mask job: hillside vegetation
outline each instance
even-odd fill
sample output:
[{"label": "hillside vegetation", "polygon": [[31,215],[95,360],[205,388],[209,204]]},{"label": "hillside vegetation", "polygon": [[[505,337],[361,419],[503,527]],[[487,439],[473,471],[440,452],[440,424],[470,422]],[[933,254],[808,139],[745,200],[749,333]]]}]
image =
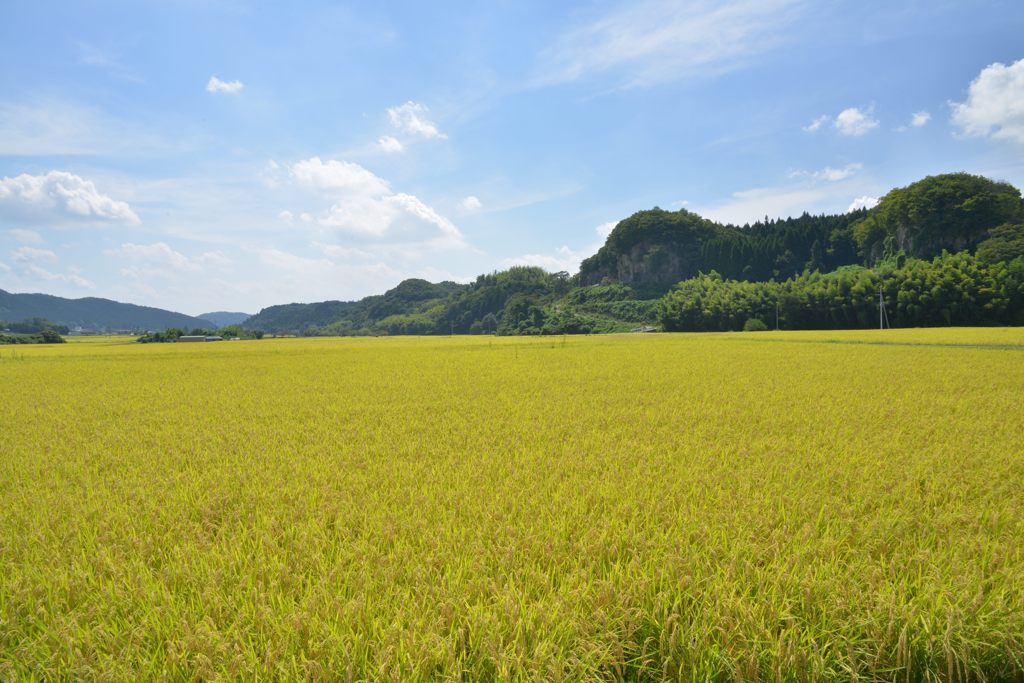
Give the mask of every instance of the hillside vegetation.
[{"label": "hillside vegetation", "polygon": [[382,295],[351,302],[334,301],[268,307],[243,325],[279,334],[325,335],[493,333],[504,334],[570,334],[619,331],[650,325],[677,330],[740,330],[748,323],[775,326],[777,304],[779,325],[788,329],[864,327],[877,315],[877,292],[881,286],[893,326],[1022,324],[1024,317],[1024,206],[1017,188],[981,177],[960,173],[930,177],[886,194],[875,208],[836,215],[808,215],[741,226],[719,224],[688,211],[643,210],[618,223],[597,253],[583,261],[576,276],[523,266],[481,276],[469,285],[408,280]]}]

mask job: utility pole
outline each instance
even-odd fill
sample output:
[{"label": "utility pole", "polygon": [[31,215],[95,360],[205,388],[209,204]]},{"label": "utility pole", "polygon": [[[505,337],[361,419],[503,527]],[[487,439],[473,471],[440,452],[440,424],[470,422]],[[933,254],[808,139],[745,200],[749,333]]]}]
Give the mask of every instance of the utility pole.
[{"label": "utility pole", "polygon": [[775,330],[778,331],[779,329],[779,305],[778,300],[776,303]]},{"label": "utility pole", "polygon": [[[889,320],[885,308],[885,304],[882,287],[880,285],[879,290],[879,329],[884,329]],[[891,329],[891,324],[888,325]]]}]

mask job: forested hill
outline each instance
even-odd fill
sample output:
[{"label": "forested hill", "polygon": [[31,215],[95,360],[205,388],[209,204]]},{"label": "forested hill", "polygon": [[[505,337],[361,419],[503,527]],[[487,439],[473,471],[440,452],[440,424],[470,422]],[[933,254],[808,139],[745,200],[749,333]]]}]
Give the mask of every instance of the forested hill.
[{"label": "forested hill", "polygon": [[16,294],[0,290],[0,320],[16,321],[34,318],[42,318],[58,324],[72,328],[78,327],[93,331],[136,330],[163,330],[173,326],[187,329],[212,326],[206,320],[162,309],[118,302],[100,298],[68,299],[45,294]]},{"label": "forested hill", "polygon": [[868,211],[860,210],[846,214],[813,216],[806,213],[797,218],[764,221],[741,227],[716,223],[686,210],[671,212],[656,208],[636,213],[619,222],[597,254],[582,261],[579,275],[580,285],[592,285],[607,281],[614,281],[657,292],[663,292],[675,283],[713,270],[727,277],[755,281],[792,277],[806,269],[829,270],[860,261],[851,226],[867,216]]},{"label": "forested hill", "polygon": [[907,187],[891,190],[874,208],[837,215],[803,216],[779,220],[768,220],[741,227],[716,223],[685,210],[669,212],[657,208],[637,213],[618,223],[598,253],[582,262],[579,279],[584,286],[611,280],[649,289],[665,289],[682,280],[713,271],[728,279],[751,281],[784,280],[806,271],[828,272],[845,265],[869,264],[897,251],[914,258],[932,259],[944,250],[952,252],[975,249],[999,225],[1024,223],[1020,191],[1010,185],[963,173],[928,177]]},{"label": "forested hill", "polygon": [[427,334],[434,332],[432,324],[428,326],[424,323],[431,309],[468,286],[451,282],[431,283],[421,279],[408,279],[381,295],[370,296],[358,301],[329,301],[307,304],[296,303],[273,306],[263,309],[244,323],[245,327],[275,333],[318,334],[334,334],[341,335],[362,333],[367,334],[384,329],[392,333]]},{"label": "forested hill", "polygon": [[[618,223],[598,253],[582,262],[580,274],[548,273],[539,268],[520,267],[480,276],[470,285],[407,280],[384,294],[350,302],[334,301],[268,307],[243,323],[248,329],[311,335],[484,333],[525,334],[607,332],[651,325],[674,329],[734,329],[750,318],[763,319],[784,291],[788,304],[781,310],[784,321],[807,326],[843,326],[862,319],[872,307],[871,293],[900,275],[902,284],[892,294],[907,305],[894,310],[903,324],[1011,324],[1024,319],[1018,288],[1024,268],[1008,265],[1024,253],[1024,211],[1019,190],[1009,185],[962,173],[930,177],[887,193],[875,208],[836,215],[808,215],[741,226],[719,224],[688,211],[643,210]],[[798,312],[801,306],[826,306],[814,316]],[[953,260],[940,258],[943,251],[965,256]],[[956,293],[941,289],[956,280]],[[988,296],[990,287],[1001,288],[997,296]],[[744,287],[749,283],[769,283],[764,287]],[[813,274],[836,274],[819,280]]]}]

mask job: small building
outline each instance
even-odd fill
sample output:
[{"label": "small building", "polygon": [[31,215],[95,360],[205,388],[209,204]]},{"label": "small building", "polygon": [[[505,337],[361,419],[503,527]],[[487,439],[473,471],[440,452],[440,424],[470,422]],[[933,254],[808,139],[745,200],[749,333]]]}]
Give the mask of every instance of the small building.
[{"label": "small building", "polygon": [[178,342],[203,342],[207,341],[207,337],[204,335],[185,335],[178,337]]},{"label": "small building", "polygon": [[657,332],[658,328],[650,326],[643,326],[631,329],[631,332],[638,333],[650,333]]}]

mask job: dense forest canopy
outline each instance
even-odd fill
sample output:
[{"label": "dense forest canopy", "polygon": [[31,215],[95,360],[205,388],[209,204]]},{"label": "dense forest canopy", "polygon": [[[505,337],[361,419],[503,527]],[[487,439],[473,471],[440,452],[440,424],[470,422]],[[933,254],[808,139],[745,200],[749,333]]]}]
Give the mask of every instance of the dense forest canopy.
[{"label": "dense forest canopy", "polygon": [[657,208],[637,213],[618,223],[599,252],[581,263],[580,280],[582,284],[596,284],[606,280],[629,283],[642,288],[663,291],[675,283],[713,269],[729,277],[755,281],[790,277],[806,269],[829,270],[859,261],[850,226],[867,214],[864,210],[844,214],[812,216],[806,213],[796,218],[763,221],[741,227],[716,223],[685,210],[670,212]]},{"label": "dense forest canopy", "polygon": [[880,199],[879,204],[853,225],[853,233],[859,253],[870,263],[900,251],[917,258],[931,258],[946,250],[950,252],[973,249],[990,236],[992,230],[1000,226],[1024,223],[1024,208],[1019,190],[1011,185],[963,173],[927,177],[904,188],[894,189]]},{"label": "dense forest canopy", "polygon": [[943,253],[930,261],[900,257],[877,263],[874,267],[848,266],[826,273],[808,271],[784,281],[753,282],[724,279],[715,271],[681,282],[659,302],[658,317],[663,329],[670,331],[736,331],[749,328],[751,321],[785,329],[847,329],[879,326],[879,292],[884,300],[888,323],[894,327],[916,327],[962,325],[1024,325],[1024,258],[990,264],[967,252]]}]

